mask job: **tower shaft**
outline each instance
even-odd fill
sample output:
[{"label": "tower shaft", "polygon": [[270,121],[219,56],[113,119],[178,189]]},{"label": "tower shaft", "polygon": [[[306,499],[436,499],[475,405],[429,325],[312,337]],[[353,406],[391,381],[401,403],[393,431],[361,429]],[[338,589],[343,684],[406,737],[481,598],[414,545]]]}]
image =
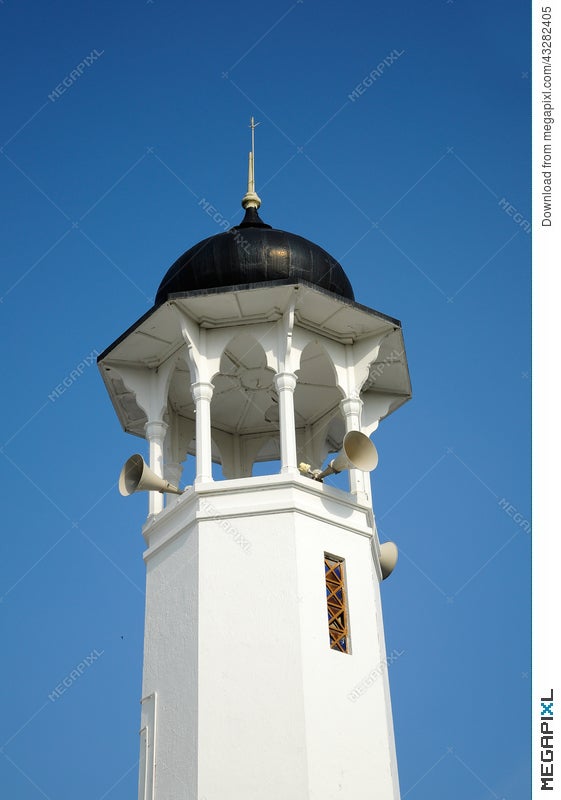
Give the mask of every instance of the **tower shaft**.
[{"label": "tower shaft", "polygon": [[[377,563],[371,509],[350,499],[346,492],[301,478],[277,476],[229,481],[228,489],[211,483],[193,488],[145,527],[147,584],[143,701],[141,761],[145,767],[139,787],[142,800],[169,798],[251,800],[264,797],[275,800],[287,797],[360,800],[399,798],[379,589],[380,572]],[[340,562],[347,632],[343,650],[332,648],[325,563],[326,557]]]}]

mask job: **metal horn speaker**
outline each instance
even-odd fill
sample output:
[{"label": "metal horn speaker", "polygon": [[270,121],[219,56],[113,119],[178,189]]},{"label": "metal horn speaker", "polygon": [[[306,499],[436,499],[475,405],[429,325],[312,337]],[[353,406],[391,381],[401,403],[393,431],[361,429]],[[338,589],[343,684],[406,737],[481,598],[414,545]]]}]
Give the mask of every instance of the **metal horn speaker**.
[{"label": "metal horn speaker", "polygon": [[128,496],[139,491],[156,491],[163,493],[182,494],[183,492],[175,486],[160,477],[148,467],[143,458],[140,454],[133,454],[126,462],[121,471],[119,479],[119,490],[122,496]]},{"label": "metal horn speaker", "polygon": [[317,476],[317,480],[321,480],[328,475],[336,473],[352,468],[358,469],[365,472],[369,472],[375,469],[378,463],[378,453],[375,446],[365,434],[356,430],[348,432],[344,437],[342,449],[338,455],[329,463],[328,467]]},{"label": "metal horn speaker", "polygon": [[384,543],[380,546],[380,564],[383,581],[392,573],[396,565],[398,558],[398,550],[397,545],[393,542],[389,541]]}]

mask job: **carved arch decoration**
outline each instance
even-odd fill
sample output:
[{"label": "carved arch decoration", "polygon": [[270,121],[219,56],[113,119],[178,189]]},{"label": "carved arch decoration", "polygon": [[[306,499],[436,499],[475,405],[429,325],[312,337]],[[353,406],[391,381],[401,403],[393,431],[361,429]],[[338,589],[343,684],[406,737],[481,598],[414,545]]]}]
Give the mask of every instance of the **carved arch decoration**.
[{"label": "carved arch decoration", "polygon": [[[279,430],[278,399],[274,381],[275,371],[271,348],[268,355],[260,339],[261,326],[249,326],[244,330],[235,332],[224,342],[217,369],[211,377],[214,388],[211,404],[211,417],[213,437],[218,446],[223,473],[226,478],[247,477],[251,475],[254,460],[271,460],[271,454],[278,451]],[[267,441],[272,442],[272,446],[263,448]]]},{"label": "carved arch decoration", "polygon": [[335,452],[340,449],[345,430],[344,422],[341,414],[340,405],[343,394],[337,383],[337,375],[329,345],[317,337],[310,337],[301,351],[294,400],[297,445],[299,460],[319,467],[329,452]]}]

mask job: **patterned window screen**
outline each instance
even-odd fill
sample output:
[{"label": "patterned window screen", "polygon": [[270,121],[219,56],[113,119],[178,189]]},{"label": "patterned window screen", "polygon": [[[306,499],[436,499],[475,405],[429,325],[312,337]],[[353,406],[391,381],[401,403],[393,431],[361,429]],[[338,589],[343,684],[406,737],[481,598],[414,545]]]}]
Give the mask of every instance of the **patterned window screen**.
[{"label": "patterned window screen", "polygon": [[324,553],[328,622],[329,636],[331,649],[350,654],[350,644],[345,579],[345,563],[344,559]]}]

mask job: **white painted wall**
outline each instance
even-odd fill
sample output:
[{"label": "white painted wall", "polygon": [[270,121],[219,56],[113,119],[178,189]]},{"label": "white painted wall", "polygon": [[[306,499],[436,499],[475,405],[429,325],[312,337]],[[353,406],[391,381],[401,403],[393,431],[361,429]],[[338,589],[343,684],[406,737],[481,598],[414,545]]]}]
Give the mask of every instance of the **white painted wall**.
[{"label": "white painted wall", "polygon": [[[354,687],[377,667],[385,657],[377,568],[372,559],[372,511],[347,493],[298,476],[278,475],[199,485],[176,500],[145,526],[147,574],[146,630],[143,696],[156,692],[155,787],[153,795],[141,784],[141,800],[262,800],[310,799],[316,800],[393,800],[399,796],[386,671],[356,700],[349,698]],[[346,559],[352,655],[329,649],[323,555],[325,550]]]},{"label": "white painted wall", "polygon": [[143,698],[156,692],[155,768],[155,793],[151,793],[143,785],[142,772],[139,781],[139,800],[152,800],[156,798],[197,798],[198,684],[198,624],[199,556],[196,537],[183,535],[170,541],[147,562],[145,638],[144,649]]}]

